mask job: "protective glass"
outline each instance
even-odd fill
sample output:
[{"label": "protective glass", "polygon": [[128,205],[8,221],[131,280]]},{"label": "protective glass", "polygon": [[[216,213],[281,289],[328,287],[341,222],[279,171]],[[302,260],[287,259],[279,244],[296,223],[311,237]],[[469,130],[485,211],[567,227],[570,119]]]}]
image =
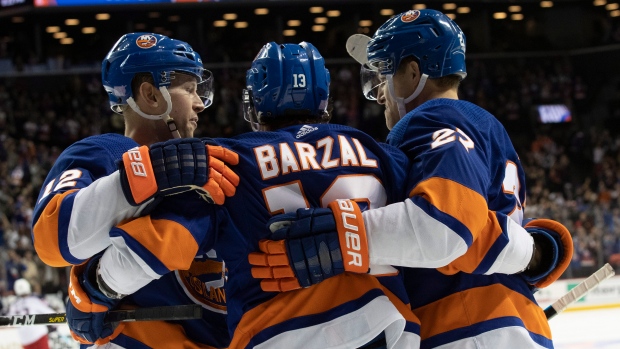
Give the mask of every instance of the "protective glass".
[{"label": "protective glass", "polygon": [[198,84],[197,89],[197,93],[200,97],[204,104],[205,108],[209,107],[212,104],[214,92],[213,87],[213,77],[212,73],[208,70],[204,69],[202,73],[201,79]]},{"label": "protective glass", "polygon": [[[212,104],[214,92],[213,87],[213,75],[209,70],[200,68],[196,68],[191,71],[186,71],[182,70],[171,72],[174,73],[180,73],[185,75],[189,75],[197,78],[197,85],[196,92],[203,102],[206,109]],[[174,79],[173,75],[171,78]]]},{"label": "protective glass", "polygon": [[244,115],[244,120],[250,123],[253,131],[258,131],[259,124],[253,103],[252,98],[252,89],[243,89],[242,94],[242,107]]},{"label": "protective glass", "polygon": [[368,68],[366,65],[362,65],[360,72],[360,79],[361,83],[362,91],[365,97],[370,100],[376,100],[378,95],[379,88],[386,83],[385,79],[378,71]]}]

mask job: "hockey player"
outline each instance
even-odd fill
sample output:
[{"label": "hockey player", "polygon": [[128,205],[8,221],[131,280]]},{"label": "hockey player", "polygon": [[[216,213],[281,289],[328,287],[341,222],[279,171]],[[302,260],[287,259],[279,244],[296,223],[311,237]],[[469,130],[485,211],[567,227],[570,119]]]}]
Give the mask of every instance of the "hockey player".
[{"label": "hockey player", "polygon": [[[201,58],[187,43],[154,33],[131,33],[121,37],[102,62],[102,82],[109,96],[112,110],[123,115],[125,122],[125,135],[107,134],[90,137],[72,144],[60,155],[47,177],[36,204],[32,232],[35,248],[41,259],[51,266],[83,265],[90,258],[110,245],[110,229],[121,222],[126,224],[156,206],[163,196],[191,190],[179,196],[192,198],[198,195],[221,205],[225,196],[233,194],[238,178],[224,164],[237,162],[235,155],[218,147],[208,145],[193,137],[199,113],[211,104],[213,94],[211,73],[203,68]],[[214,346],[225,347],[228,342],[224,311],[220,308],[218,313],[205,312],[205,318],[213,317],[214,332],[204,331],[205,342],[211,341]],[[203,271],[196,277],[221,279],[222,261],[210,259],[218,267]],[[82,307],[107,308],[108,303],[82,298]],[[128,336],[134,338],[144,326],[127,326]],[[169,265],[173,269],[190,269],[191,260],[184,265]],[[94,316],[98,322],[104,320],[102,315],[87,313],[87,318]],[[74,292],[80,291],[80,282],[76,281],[71,285]],[[79,317],[79,309],[67,309],[75,317]],[[162,328],[171,324],[149,323],[156,328]],[[166,163],[163,159],[179,159],[176,163]],[[197,262],[206,263],[209,258],[205,256]],[[187,296],[185,302],[200,301]],[[142,332],[142,337],[154,338],[146,332]],[[225,302],[219,302],[218,307],[225,309]],[[111,332],[112,326],[107,325],[105,333]],[[175,329],[180,335],[185,336],[182,330]],[[181,139],[168,140],[174,137],[185,137]]]},{"label": "hockey player", "polygon": [[[421,320],[421,348],[552,348],[551,332],[544,314],[533,297],[532,289],[546,286],[558,278],[567,267],[572,255],[571,234],[558,222],[537,218],[524,225],[530,239],[521,226],[525,201],[525,176],[518,157],[503,126],[488,112],[470,103],[458,100],[457,91],[459,83],[465,76],[465,35],[453,21],[437,10],[407,11],[393,17],[380,27],[372,38],[359,47],[353,46],[353,56],[368,67],[362,73],[364,92],[385,107],[386,123],[391,130],[387,143],[397,146],[407,154],[412,165],[408,175],[408,200],[377,209],[366,211],[355,217],[366,226],[370,264],[407,266],[404,273],[408,293],[414,312]],[[306,270],[317,265],[330,265],[330,257],[342,258],[348,251],[345,243],[328,252],[320,254],[310,249],[299,252],[291,247],[307,238],[312,224],[318,221],[335,235],[344,235],[347,231],[337,222],[343,211],[332,205],[329,210],[315,211],[315,218],[283,215],[272,220],[272,227],[279,236],[290,236],[279,251],[268,250],[277,242],[261,242],[263,254],[250,256],[257,266],[252,274],[266,279],[264,284],[285,283],[288,290],[315,283],[305,276]]]},{"label": "hockey player", "polygon": [[[272,215],[283,212],[291,212],[301,205],[308,208],[307,213],[311,216],[314,209],[337,199],[353,198],[364,208],[376,208],[404,199],[404,174],[408,165],[405,155],[393,147],[376,143],[370,136],[349,127],[328,124],[330,116],[327,111],[330,76],[318,51],[309,43],[279,45],[271,41],[263,47],[247,73],[244,100],[246,118],[257,131],[217,142],[239,154],[240,183],[235,196],[227,199],[223,207],[208,205],[201,216],[196,214],[197,206],[169,197],[156,210],[167,202],[173,203],[166,210],[178,210],[189,218],[184,227],[196,238],[196,244],[206,251],[213,246],[226,262],[228,273],[226,288],[229,327],[232,334],[231,348],[417,348],[419,344],[419,324],[409,307],[399,273],[392,268],[382,270],[391,274],[379,278],[365,274],[346,274],[330,279],[314,288],[279,294],[262,292],[259,280],[252,278],[247,254],[258,249],[259,240],[272,236],[265,224]],[[137,298],[136,288],[158,277],[163,265],[178,261],[185,256],[176,254],[177,248],[168,244],[156,245],[157,233],[144,234],[140,245],[132,244],[127,235],[133,227],[118,226],[111,245],[102,256],[98,268],[102,280],[116,294]],[[324,252],[337,242],[319,235],[306,243],[321,245]],[[356,231],[348,237],[355,246],[353,252],[365,243]],[[352,200],[340,200],[333,204],[345,209],[354,207]],[[347,224],[354,226],[362,223],[347,219]],[[341,263],[337,268],[349,269],[348,263]],[[354,256],[355,263],[368,264]],[[159,249],[156,255],[151,252],[154,245]],[[153,241],[147,242],[148,236],[153,236]],[[199,230],[208,229],[206,234]]]},{"label": "hockey player", "polygon": [[[16,315],[39,314],[53,313],[57,312],[39,298],[32,294],[32,289],[30,283],[24,278],[15,280],[14,287],[15,294],[17,298],[9,307],[6,315]],[[22,345],[24,349],[49,349],[48,336],[48,328],[45,326],[23,326],[18,328],[18,334]]]}]

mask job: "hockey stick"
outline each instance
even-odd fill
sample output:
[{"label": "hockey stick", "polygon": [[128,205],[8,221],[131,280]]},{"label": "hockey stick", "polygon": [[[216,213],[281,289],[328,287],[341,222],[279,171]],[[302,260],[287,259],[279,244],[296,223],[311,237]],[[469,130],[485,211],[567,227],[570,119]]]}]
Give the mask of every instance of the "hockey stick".
[{"label": "hockey stick", "polygon": [[615,274],[615,272],[611,265],[607,263],[601,268],[569,291],[569,292],[557,300],[551,305],[546,308],[544,311],[548,321],[564,310],[570,305],[584,296],[599,285],[603,281],[609,278]]},{"label": "hockey stick", "polygon": [[[188,319],[199,319],[202,315],[202,307],[197,304],[192,305],[166,306],[158,307],[133,309],[129,310],[115,310],[108,313],[105,318],[105,322],[148,321],[187,320]],[[66,313],[53,313],[51,314],[42,314],[20,315],[5,317],[0,317],[0,327],[5,326],[17,326],[46,325],[57,324],[66,322]]]}]

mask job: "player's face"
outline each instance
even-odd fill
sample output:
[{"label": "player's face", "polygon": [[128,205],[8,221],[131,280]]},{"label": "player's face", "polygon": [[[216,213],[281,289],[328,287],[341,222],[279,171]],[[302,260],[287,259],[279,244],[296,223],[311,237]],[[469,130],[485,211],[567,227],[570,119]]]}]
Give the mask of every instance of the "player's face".
[{"label": "player's face", "polygon": [[180,134],[182,138],[193,137],[195,131],[197,127],[198,118],[198,114],[205,109],[203,102],[197,93],[197,79],[190,75],[180,73],[176,73],[168,90],[171,97],[172,105],[170,116],[175,122]]}]

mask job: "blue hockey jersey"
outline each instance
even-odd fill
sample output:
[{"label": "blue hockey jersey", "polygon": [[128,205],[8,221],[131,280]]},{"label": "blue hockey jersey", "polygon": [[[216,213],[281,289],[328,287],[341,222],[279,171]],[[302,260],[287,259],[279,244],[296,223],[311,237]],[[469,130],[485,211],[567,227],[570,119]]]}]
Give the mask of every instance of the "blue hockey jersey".
[{"label": "blue hockey jersey", "polygon": [[[162,236],[169,236],[180,231],[180,222],[185,222],[185,216],[174,214],[174,210],[164,203],[150,215],[137,218],[145,207],[135,207],[128,204],[121,189],[117,169],[117,163],[126,151],[138,145],[130,138],[115,134],[105,134],[86,138],[75,143],[63,151],[48,174],[35,207],[32,234],[37,253],[44,262],[53,266],[64,266],[82,263],[95,254],[107,248],[115,237],[115,225],[133,225],[145,227],[166,225],[168,231]],[[230,340],[226,324],[226,299],[224,294],[225,268],[222,260],[217,257],[214,251],[203,251],[197,246],[183,249],[187,257],[184,265],[170,265],[170,270],[183,269],[169,274],[151,283],[139,292],[123,301],[123,306],[136,307],[146,307],[198,303],[205,309],[202,319],[170,323],[160,322],[147,322],[127,324],[122,333],[112,342],[119,348],[167,348],[181,346],[185,348],[225,348]],[[197,197],[193,192],[183,195],[191,200]],[[177,239],[178,246],[183,246],[181,239]]]},{"label": "blue hockey jersey", "polygon": [[[376,208],[405,199],[405,178],[408,162],[403,153],[392,147],[379,144],[366,134],[346,126],[322,124],[292,126],[273,132],[249,133],[229,139],[217,139],[218,143],[238,153],[240,161],[234,170],[241,176],[235,197],[227,198],[223,208],[215,207],[201,217],[195,217],[186,233],[196,237],[201,249],[214,248],[226,263],[228,274],[226,289],[229,328],[233,336],[230,348],[350,348],[364,345],[384,331],[389,348],[416,348],[419,343],[419,322],[410,310],[400,274],[378,278],[370,275],[342,274],[309,288],[280,294],[262,292],[259,280],[252,278],[248,255],[257,250],[259,241],[270,237],[271,233],[266,226],[267,219],[278,213],[292,212],[301,207],[325,207],[335,199],[354,198],[364,208]],[[114,249],[107,250],[102,259],[102,275],[116,291],[122,292],[129,279],[149,278],[166,272],[170,263],[176,263],[180,255],[175,247],[166,252],[150,252],[169,245],[144,241],[140,246],[113,238]],[[166,200],[181,208],[188,204],[187,200],[167,196]],[[202,238],[198,229],[193,229],[197,224],[212,230]],[[143,276],[137,277],[137,270],[127,264],[137,265],[144,270]],[[135,256],[133,264],[121,256]],[[119,233],[119,238],[130,233]]]},{"label": "blue hockey jersey", "polygon": [[108,176],[118,170],[116,162],[120,160],[123,153],[138,145],[132,139],[116,134],[104,134],[83,139],[66,148],[57,159],[46,178],[34,209],[32,233],[35,248],[42,261],[51,266],[64,266],[80,264],[109,245],[108,230],[125,219],[130,218],[139,212],[139,208],[129,205],[120,191],[120,185],[112,183],[115,179],[120,184],[118,176]]},{"label": "blue hockey jersey", "polygon": [[[365,216],[369,236],[394,236],[393,231],[412,231],[402,227],[413,225],[435,235],[424,240],[422,256],[443,255],[454,261],[446,267],[435,269],[405,268],[405,281],[412,308],[421,321],[422,348],[552,348],[551,334],[545,315],[534,299],[530,286],[520,276],[498,274],[507,265],[527,265],[528,259],[521,255],[511,257],[511,246],[517,238],[512,232],[520,227],[525,205],[525,175],[519,159],[504,128],[491,114],[468,102],[448,99],[435,99],[426,102],[403,117],[390,132],[387,142],[405,151],[412,164],[409,174],[409,199],[391,214],[396,222],[389,232],[373,222],[373,217]],[[403,242],[411,237],[401,236],[399,246],[380,246],[386,251],[392,249],[393,264],[402,265],[411,253]]]}]

